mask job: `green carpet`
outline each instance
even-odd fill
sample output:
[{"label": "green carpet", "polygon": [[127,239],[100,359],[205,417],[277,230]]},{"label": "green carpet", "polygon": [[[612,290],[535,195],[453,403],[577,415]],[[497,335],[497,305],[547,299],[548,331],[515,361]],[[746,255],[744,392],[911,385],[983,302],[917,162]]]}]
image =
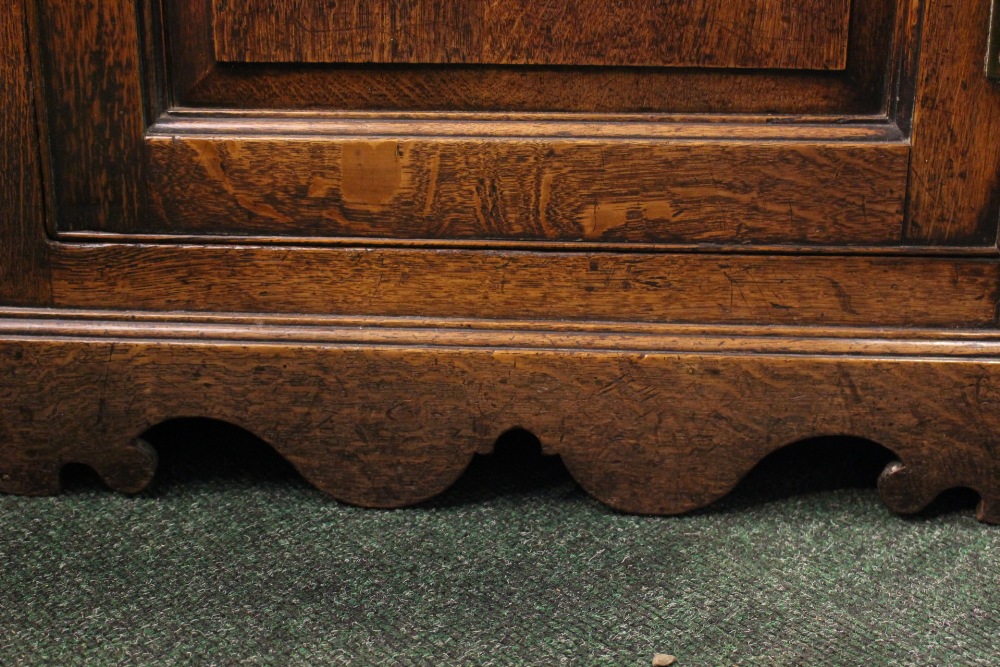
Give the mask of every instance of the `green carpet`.
[{"label": "green carpet", "polygon": [[586,497],[555,459],[542,458],[525,435],[506,437],[496,456],[480,458],[450,493],[420,507],[398,511],[371,511],[342,506],[311,489],[266,447],[226,426],[208,422],[174,422],[149,434],[165,459],[152,490],[138,497],[117,496],[78,469],[67,475],[68,491],[58,498],[0,497],[0,665],[650,665],[654,653],[674,653],[679,667],[720,665],[1000,665],[1000,530],[976,523],[968,494],[952,494],[919,518],[898,518],[879,504],[873,484],[888,455],[871,443],[818,441],[791,447],[763,462],[731,497],[708,510],[676,519],[618,515]]}]

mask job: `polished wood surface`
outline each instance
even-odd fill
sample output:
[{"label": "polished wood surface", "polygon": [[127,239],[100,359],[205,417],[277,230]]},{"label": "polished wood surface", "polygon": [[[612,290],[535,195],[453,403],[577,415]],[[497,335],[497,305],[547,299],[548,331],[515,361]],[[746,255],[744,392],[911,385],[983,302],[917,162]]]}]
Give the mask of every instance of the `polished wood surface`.
[{"label": "polished wood surface", "polygon": [[[434,66],[393,63],[374,66],[370,63],[265,63],[221,62],[216,56],[212,0],[165,1],[152,3],[154,12],[160,10],[169,53],[166,76],[175,103],[183,107],[260,109],[264,108],[399,111],[425,110],[598,112],[844,114],[881,114],[886,108],[886,92],[898,85],[899,68],[886,63],[910,51],[915,34],[903,30],[916,0],[853,0],[848,18],[846,63],[839,70],[722,68],[716,67],[612,67],[569,65],[471,65],[447,63]],[[766,2],[767,13],[779,7],[795,12],[795,3]],[[800,59],[812,58],[805,42],[794,45]],[[693,11],[700,3],[663,3],[679,8]],[[724,31],[747,29],[744,21],[726,25]],[[163,69],[162,61],[153,61],[152,69]],[[564,9],[566,1],[546,5]],[[577,30],[589,28],[578,21],[573,25]],[[285,24],[283,35],[296,28]],[[728,4],[715,3],[724,13]],[[669,39],[658,39],[659,44],[674,43]]]},{"label": "polished wood surface", "polygon": [[52,260],[53,302],[66,307],[107,307],[181,311],[313,313],[520,319],[557,319],[638,322],[735,323],[982,327],[995,326],[1000,292],[1000,267],[995,260],[888,257],[765,255],[758,256],[648,253],[604,253],[404,249],[382,248],[330,248],[179,245],[70,244],[58,248]]},{"label": "polished wood surface", "polygon": [[169,135],[147,139],[147,174],[152,203],[137,231],[172,233],[254,234],[415,239],[507,239],[665,243],[804,244],[892,245],[901,238],[909,149],[903,141],[848,141],[756,140],[751,128],[743,141],[729,135],[727,126],[719,126],[706,138],[650,139],[462,138],[335,139],[314,136],[238,138]]},{"label": "polished wood surface", "polygon": [[793,3],[758,0],[689,0],[681,3],[656,0],[565,0],[557,3],[534,0],[465,0],[456,3],[433,0],[288,0],[278,3],[267,0],[212,0],[216,58],[221,62],[364,63],[730,67],[802,69],[843,69],[846,63],[850,0],[803,0]]},{"label": "polished wood surface", "polygon": [[[198,66],[212,14],[197,1],[170,7],[194,20],[180,28],[156,12],[157,2],[139,11],[127,0],[103,0],[98,13],[70,0],[43,0],[39,6],[42,57],[46,60],[47,135],[53,152],[54,233],[87,231],[141,234],[199,234],[447,240],[464,239],[583,241],[688,245],[893,246],[902,235],[909,146],[895,121],[886,118],[787,120],[777,136],[768,116],[736,117],[713,128],[681,118],[655,122],[641,116],[549,118],[555,127],[517,129],[526,119],[508,116],[461,138],[458,133],[475,117],[397,117],[405,142],[376,141],[361,117],[354,137],[330,137],[329,121],[350,120],[342,112],[306,118],[267,115],[259,108],[225,131],[176,122],[183,113],[158,86],[178,77],[207,78],[215,65]],[[869,80],[852,70],[847,76],[854,83],[874,88],[897,57],[890,45],[907,42],[897,23],[904,10],[885,0],[873,0],[854,7],[868,40],[851,46],[852,62],[884,74]],[[766,88],[744,92],[726,85],[724,96],[752,110],[753,100],[772,99]],[[840,129],[846,119],[875,130],[853,142]],[[278,110],[295,104],[277,90],[263,105]],[[618,126],[620,141],[595,140],[608,126]],[[643,133],[650,124],[677,128],[658,137]],[[776,82],[786,74],[757,71],[755,81]],[[885,90],[877,90],[878,107],[886,108]],[[698,124],[702,135],[686,130]]]},{"label": "polished wood surface", "polygon": [[36,303],[45,305],[50,297],[49,269],[43,231],[44,220],[39,141],[34,122],[35,110],[31,82],[27,75],[29,64],[26,0],[11,0],[8,10],[0,15],[0,148],[0,264],[0,300],[8,304]]},{"label": "polished wood surface", "polygon": [[[339,328],[333,322],[267,325],[265,321],[211,325],[207,322],[31,319],[31,313],[19,313],[0,328],[0,402],[0,491],[47,494],[59,490],[58,470],[69,462],[90,465],[114,488],[136,492],[155,474],[155,453],[138,438],[147,428],[176,415],[203,415],[234,423],[269,441],[308,481],[342,501],[368,506],[395,507],[414,503],[444,491],[458,478],[476,453],[488,453],[499,436],[517,426],[538,435],[546,454],[559,454],[573,476],[590,494],[621,511],[670,515],[701,507],[724,495],[763,457],[784,445],[815,436],[849,434],[879,441],[900,457],[881,476],[882,497],[892,510],[917,512],[945,489],[964,485],[982,494],[979,519],[1000,523],[1000,468],[991,443],[1000,422],[1000,372],[990,360],[1000,353],[996,335],[942,342],[938,336],[874,331],[872,348],[861,345],[862,330],[845,339],[834,329],[785,334],[777,350],[767,329],[718,331],[731,349],[707,349],[698,331],[664,329],[658,337],[631,332],[605,337],[600,329],[578,332],[557,322],[544,325],[555,330],[518,331],[513,323],[477,341],[474,323],[424,322],[406,330]],[[43,449],[19,449],[23,442],[47,442]],[[48,373],[24,375],[24,368],[46,368]],[[941,364],[945,350],[957,358]]]},{"label": "polished wood surface", "polygon": [[[302,32],[332,17],[316,10],[308,23],[283,29],[254,4],[215,6],[232,24],[212,23],[212,2],[14,0],[0,18],[0,352],[0,491],[54,493],[64,464],[90,464],[114,489],[139,491],[156,472],[156,453],[140,439],[145,429],[174,416],[207,416],[235,422],[267,440],[314,484],[346,502],[383,507],[413,503],[445,488],[506,429],[527,428],[598,498],[625,512],[677,513],[705,505],[726,492],[765,455],[794,441],[820,435],[855,435],[880,442],[898,455],[880,481],[883,497],[895,511],[916,512],[942,490],[963,485],[981,494],[980,518],[1000,523],[1000,470],[996,453],[1000,292],[1000,159],[991,141],[1000,112],[999,84],[984,74],[988,3],[971,0],[863,0],[802,4],[801,28],[830,29],[829,52],[769,39],[765,52],[732,35],[776,35],[771,10],[795,17],[799,7],[769,2],[756,21],[742,15],[733,34],[711,28],[700,42],[684,41],[699,17],[733,16],[754,2],[668,4],[680,39],[653,49],[625,49],[616,20],[584,22],[572,37],[558,20],[547,33],[538,21],[476,39],[423,25],[391,50],[359,2],[338,5],[358,21],[341,42]],[[317,49],[313,64],[303,51],[284,63],[229,62],[256,32]],[[420,2],[413,6],[465,21],[479,5]],[[679,68],[634,66],[672,50],[691,61]],[[613,19],[627,4],[577,2]],[[516,6],[492,3],[498,26]],[[568,1],[523,7],[530,16]],[[348,49],[364,62],[345,61],[337,49]],[[649,37],[653,23],[627,27]],[[587,62],[597,52],[617,66]]]},{"label": "polished wood surface", "polygon": [[[56,205],[55,223],[71,225],[74,218],[87,218],[114,222],[121,228],[130,228],[140,217],[144,165],[141,159],[142,142],[146,123],[140,74],[139,28],[133,3],[102,1],[88,4],[76,0],[39,0],[40,31],[57,50],[41,52],[45,62],[44,76],[38,81],[45,91],[45,130],[52,155],[53,173],[51,197]],[[74,58],[58,57],[71,52]]]},{"label": "polished wood surface", "polygon": [[908,238],[945,243],[996,242],[1000,208],[1000,155],[995,138],[1000,134],[1000,84],[984,75],[984,60],[987,53],[990,2],[953,3],[942,0],[929,0],[923,27],[924,43],[920,58],[920,75],[916,92]]}]

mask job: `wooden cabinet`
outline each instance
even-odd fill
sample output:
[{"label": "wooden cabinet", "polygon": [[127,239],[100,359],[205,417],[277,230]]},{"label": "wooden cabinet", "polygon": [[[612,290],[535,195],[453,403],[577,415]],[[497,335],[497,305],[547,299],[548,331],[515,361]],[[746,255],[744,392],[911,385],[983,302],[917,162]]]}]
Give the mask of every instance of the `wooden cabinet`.
[{"label": "wooden cabinet", "polygon": [[0,193],[0,489],[22,493],[56,490],[61,465],[86,462],[118,488],[140,488],[156,467],[151,450],[133,437],[164,418],[200,415],[235,421],[267,439],[310,480],[344,501],[383,506],[410,503],[440,491],[507,428],[529,428],[598,498],[627,511],[673,513],[703,505],[727,491],[760,458],[789,442],[818,435],[849,434],[876,439],[900,456],[882,479],[884,496],[895,509],[913,511],[950,486],[971,486],[983,495],[981,517],[1000,521],[1000,455],[990,443],[1000,379],[998,224],[1000,220],[1000,83],[987,77],[991,0],[532,0],[13,0],[0,22],[3,184]]}]

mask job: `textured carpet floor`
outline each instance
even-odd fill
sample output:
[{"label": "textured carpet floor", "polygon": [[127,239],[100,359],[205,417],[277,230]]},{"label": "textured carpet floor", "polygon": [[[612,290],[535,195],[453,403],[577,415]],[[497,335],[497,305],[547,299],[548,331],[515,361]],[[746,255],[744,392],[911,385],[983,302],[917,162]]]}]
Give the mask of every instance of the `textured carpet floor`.
[{"label": "textured carpet floor", "polygon": [[265,447],[215,423],[178,422],[151,433],[165,460],[152,490],[132,499],[109,492],[81,470],[67,475],[68,492],[54,499],[0,498],[0,665],[254,665],[650,665],[655,652],[675,654],[679,665],[999,665],[1000,661],[1000,530],[976,523],[969,495],[953,494],[917,519],[892,516],[878,501],[873,484],[887,454],[870,443],[808,442],[779,453],[761,465],[733,495],[709,510],[679,518],[644,518],[615,514],[590,499],[574,485],[557,459],[542,459],[525,438],[510,437],[496,456],[480,458],[452,491],[428,505],[401,511],[369,511],[338,505],[307,486]]}]

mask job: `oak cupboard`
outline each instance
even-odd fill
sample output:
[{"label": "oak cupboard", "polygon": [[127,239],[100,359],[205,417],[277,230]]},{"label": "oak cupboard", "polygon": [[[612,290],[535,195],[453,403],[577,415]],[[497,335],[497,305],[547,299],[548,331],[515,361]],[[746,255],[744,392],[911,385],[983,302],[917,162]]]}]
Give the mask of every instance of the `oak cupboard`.
[{"label": "oak cupboard", "polygon": [[894,511],[917,512],[944,489],[966,485],[981,494],[980,519],[1000,523],[1000,257],[996,248],[1000,211],[1000,15],[987,0],[507,0],[9,0],[0,20],[0,491],[31,494],[57,492],[63,465],[84,462],[116,489],[138,491],[155,472],[155,452],[139,436],[172,416],[208,416],[237,423],[267,440],[313,484],[346,502],[382,507],[407,505],[441,492],[506,429],[528,428],[596,498],[624,511],[669,514],[700,507],[724,494],[765,455],[796,440],[839,433],[874,439],[899,457],[879,479],[883,498]]}]

